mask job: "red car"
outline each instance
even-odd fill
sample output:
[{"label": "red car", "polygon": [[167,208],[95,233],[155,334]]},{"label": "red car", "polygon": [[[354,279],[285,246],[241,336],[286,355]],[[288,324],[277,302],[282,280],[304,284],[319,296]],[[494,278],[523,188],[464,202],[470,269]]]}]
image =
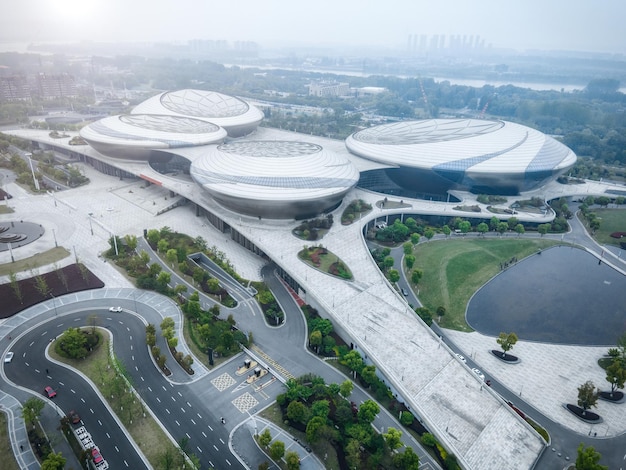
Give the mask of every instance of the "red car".
[{"label": "red car", "polygon": [[75,411],[73,410],[69,412],[67,416],[69,420],[70,420],[72,424],[77,424],[81,422],[81,420],[80,415]]},{"label": "red car", "polygon": [[49,398],[54,398],[57,394],[57,392],[50,386],[46,386],[44,389],[44,394]]},{"label": "red car", "polygon": [[104,460],[97,447],[95,447],[91,449],[92,459],[95,464],[99,464],[100,463]]}]

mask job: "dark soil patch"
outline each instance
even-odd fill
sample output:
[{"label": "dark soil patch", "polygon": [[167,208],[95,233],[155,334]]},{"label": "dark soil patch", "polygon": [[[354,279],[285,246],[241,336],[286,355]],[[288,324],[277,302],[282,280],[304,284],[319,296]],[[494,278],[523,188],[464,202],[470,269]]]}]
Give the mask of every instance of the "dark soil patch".
[{"label": "dark soil patch", "polygon": [[624,401],[624,393],[620,391],[616,391],[611,394],[611,392],[607,391],[601,391],[599,395],[599,398],[606,401],[618,403]]},{"label": "dark soil patch", "polygon": [[503,353],[502,351],[498,350],[491,350],[491,353],[499,359],[504,362],[515,364],[515,363],[519,363],[520,361],[518,357],[507,353]]},{"label": "dark soil patch", "polygon": [[583,408],[577,406],[572,404],[566,404],[565,406],[568,411],[575,415],[580,419],[589,423],[598,423],[602,422],[602,418],[597,414],[588,410],[583,410]]},{"label": "dark soil patch", "polygon": [[[52,298],[51,296],[58,297],[69,293],[104,287],[104,283],[83,265],[73,264],[55,271],[17,282],[21,298],[17,294],[11,283],[0,285],[0,318],[8,318],[27,308]],[[43,295],[38,288],[37,278],[42,278],[47,288],[47,295]]]}]

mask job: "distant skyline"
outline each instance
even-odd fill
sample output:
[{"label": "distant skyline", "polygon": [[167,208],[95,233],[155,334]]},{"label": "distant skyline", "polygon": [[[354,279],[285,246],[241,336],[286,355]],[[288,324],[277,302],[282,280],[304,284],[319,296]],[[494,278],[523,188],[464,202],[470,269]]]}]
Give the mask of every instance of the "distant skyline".
[{"label": "distant skyline", "polygon": [[626,16],[626,0],[570,0],[566,1],[544,0],[444,0],[440,1],[426,0],[317,0],[310,2],[287,0],[233,0],[228,2],[209,0],[38,0],[21,0],[17,2],[4,1],[0,6],[0,41],[7,43],[77,42],[84,41],[110,42],[117,41],[129,42],[184,41],[195,39],[239,41],[254,41],[264,48],[317,46],[328,48],[339,46],[357,46],[406,50],[409,35],[455,35],[480,36],[488,47],[522,50],[534,49],[626,53],[626,34],[623,28],[623,20]]}]

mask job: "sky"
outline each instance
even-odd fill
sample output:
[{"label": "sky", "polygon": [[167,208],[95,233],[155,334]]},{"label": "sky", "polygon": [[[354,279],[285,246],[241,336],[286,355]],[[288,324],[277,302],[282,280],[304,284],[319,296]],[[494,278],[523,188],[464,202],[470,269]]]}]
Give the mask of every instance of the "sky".
[{"label": "sky", "polygon": [[101,42],[121,41],[128,42],[182,41],[198,39],[257,42],[262,48],[289,45],[333,46],[338,45],[404,48],[410,35],[478,35],[493,47],[516,49],[570,50],[626,53],[626,29],[623,24],[626,13],[626,0],[315,0],[134,0],[0,0],[0,41],[17,43],[72,42],[91,40]]}]

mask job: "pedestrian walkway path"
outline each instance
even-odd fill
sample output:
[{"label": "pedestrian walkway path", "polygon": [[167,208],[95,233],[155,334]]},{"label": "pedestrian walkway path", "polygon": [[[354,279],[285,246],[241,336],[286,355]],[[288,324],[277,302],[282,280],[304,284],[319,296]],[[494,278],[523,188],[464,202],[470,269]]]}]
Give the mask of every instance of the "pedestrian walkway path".
[{"label": "pedestrian walkway path", "polygon": [[263,358],[265,362],[273,368],[273,373],[278,372],[283,378],[283,382],[289,379],[293,379],[296,377],[274,360],[262,350],[255,344],[251,344],[249,349]]},{"label": "pedestrian walkway path", "polygon": [[9,435],[14,456],[21,469],[34,470],[41,468],[33,452],[29,443],[25,423],[21,416],[21,404],[12,396],[0,390],[0,412],[4,412],[7,418]]}]

